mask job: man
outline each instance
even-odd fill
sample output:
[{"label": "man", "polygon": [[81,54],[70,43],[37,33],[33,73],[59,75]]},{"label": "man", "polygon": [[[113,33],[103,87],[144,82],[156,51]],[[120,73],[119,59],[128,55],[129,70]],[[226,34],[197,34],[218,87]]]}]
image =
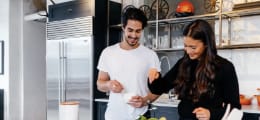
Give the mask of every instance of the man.
[{"label": "man", "polygon": [[137,119],[141,115],[146,114],[148,109],[148,103],[153,101],[159,96],[150,93],[147,84],[148,77],[148,73],[150,68],[156,69],[160,71],[160,65],[159,60],[157,54],[153,51],[141,45],[139,41],[144,28],[147,24],[147,19],[143,12],[136,8],[128,8],[125,12],[122,17],[122,29],[124,33],[123,37],[121,42],[114,45],[108,47],[102,51],[97,68],[99,69],[99,73],[97,83],[98,90],[105,92],[110,92],[108,104],[107,109],[105,115],[105,120],[133,120]]}]

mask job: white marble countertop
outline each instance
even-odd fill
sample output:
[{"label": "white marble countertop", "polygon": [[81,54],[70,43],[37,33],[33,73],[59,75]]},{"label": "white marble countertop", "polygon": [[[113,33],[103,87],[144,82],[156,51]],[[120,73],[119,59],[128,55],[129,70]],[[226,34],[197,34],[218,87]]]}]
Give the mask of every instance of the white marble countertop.
[{"label": "white marble countertop", "polygon": [[[156,101],[152,103],[152,105],[166,107],[178,107],[179,101],[171,101],[167,100],[167,101],[164,99],[159,99],[161,100],[156,100]],[[241,108],[243,112],[249,113],[253,113],[260,114],[260,106],[256,105],[242,105],[242,108]],[[106,98],[98,98],[100,99],[96,99],[93,101],[100,102],[108,102],[108,99]]]},{"label": "white marble countertop", "polygon": [[260,106],[256,105],[242,105],[242,111],[248,113],[255,113],[260,114]]}]

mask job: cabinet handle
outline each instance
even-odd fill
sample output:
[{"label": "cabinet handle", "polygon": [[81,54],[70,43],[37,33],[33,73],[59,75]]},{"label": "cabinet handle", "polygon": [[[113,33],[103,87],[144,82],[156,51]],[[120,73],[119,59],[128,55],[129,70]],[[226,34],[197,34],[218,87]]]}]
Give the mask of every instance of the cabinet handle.
[{"label": "cabinet handle", "polygon": [[73,10],[74,9],[71,8],[67,9],[67,13],[71,13]]},{"label": "cabinet handle", "polygon": [[152,111],[157,110],[157,107],[153,106],[150,108],[149,107],[149,111]]}]

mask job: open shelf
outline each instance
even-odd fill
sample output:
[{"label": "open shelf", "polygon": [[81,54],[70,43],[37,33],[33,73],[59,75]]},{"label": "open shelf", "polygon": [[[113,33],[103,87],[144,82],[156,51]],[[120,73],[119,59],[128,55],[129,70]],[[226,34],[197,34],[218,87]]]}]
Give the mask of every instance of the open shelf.
[{"label": "open shelf", "polygon": [[227,12],[223,12],[222,15],[228,17],[243,17],[256,15],[260,15],[260,7],[258,8],[253,8],[240,10],[236,10]]},{"label": "open shelf", "polygon": [[27,21],[31,21],[44,22],[45,24],[47,17],[47,15],[46,11],[38,11],[40,12],[29,14],[24,16],[24,20]]},{"label": "open shelf", "polygon": [[[225,12],[221,11],[214,13],[210,13],[199,15],[195,15],[186,17],[182,17],[165,19],[152,20],[148,21],[148,27],[152,27],[156,27],[155,29],[153,28],[152,29],[153,34],[155,34],[157,40],[159,38],[159,32],[162,32],[159,30],[166,28],[170,30],[174,29],[175,26],[170,26],[176,24],[176,26],[179,24],[185,23],[193,21],[197,19],[210,20],[217,22],[222,25],[222,20],[228,19],[228,24],[231,25],[232,20],[231,19],[239,17],[244,17],[260,15],[260,6],[256,6],[254,7],[240,8],[239,10],[227,11]],[[219,49],[237,49],[256,48],[260,48],[260,43],[243,43],[245,44],[241,44],[231,45],[233,44],[227,45],[223,45],[216,47]],[[165,48],[158,48],[158,44],[160,43],[156,40],[155,42],[157,47],[153,48],[152,49],[157,52],[162,52],[179,51],[183,51],[183,48],[173,48],[175,47],[171,48],[163,49]],[[122,25],[123,24],[119,24],[117,25],[111,25],[110,28],[112,28],[121,29]],[[173,37],[170,35],[174,35],[170,32],[169,33],[165,32],[164,35],[167,34],[168,34],[170,39],[171,38]],[[227,29],[231,30],[231,26],[228,26],[229,28]],[[221,25],[219,28],[219,29],[223,29]],[[222,32],[220,32],[219,35],[222,35]],[[228,33],[229,35],[232,33]],[[231,37],[230,40],[232,41]]]},{"label": "open shelf", "polygon": [[169,48],[159,49],[153,48],[151,49],[157,52],[165,52],[178,51],[183,51],[185,49],[183,48]]},{"label": "open shelf", "polygon": [[217,48],[220,49],[239,49],[252,48],[260,48],[260,43],[256,43],[254,44],[245,44],[231,45],[227,45],[219,47]]},{"label": "open shelf", "polygon": [[149,24],[156,24],[157,22],[160,23],[167,23],[171,24],[175,23],[173,24],[179,23],[183,23],[193,21],[196,19],[212,20],[215,20],[219,18],[219,14],[217,13],[212,13],[210,14],[196,15],[185,17],[172,18],[168,19],[164,19],[158,20],[148,21]]}]

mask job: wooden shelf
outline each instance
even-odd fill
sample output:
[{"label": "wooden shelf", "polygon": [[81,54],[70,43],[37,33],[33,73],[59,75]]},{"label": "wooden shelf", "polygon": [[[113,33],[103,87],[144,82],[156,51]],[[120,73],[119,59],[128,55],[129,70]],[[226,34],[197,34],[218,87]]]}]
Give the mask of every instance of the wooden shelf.
[{"label": "wooden shelf", "polygon": [[256,43],[254,44],[246,44],[232,45],[225,45],[227,46],[218,47],[218,49],[240,49],[253,48],[260,48],[260,43]]},{"label": "wooden shelf", "polygon": [[253,8],[249,9],[237,10],[227,12],[223,12],[222,14],[225,18],[225,16],[228,17],[243,17],[256,15],[260,15],[260,7],[258,8]]}]

